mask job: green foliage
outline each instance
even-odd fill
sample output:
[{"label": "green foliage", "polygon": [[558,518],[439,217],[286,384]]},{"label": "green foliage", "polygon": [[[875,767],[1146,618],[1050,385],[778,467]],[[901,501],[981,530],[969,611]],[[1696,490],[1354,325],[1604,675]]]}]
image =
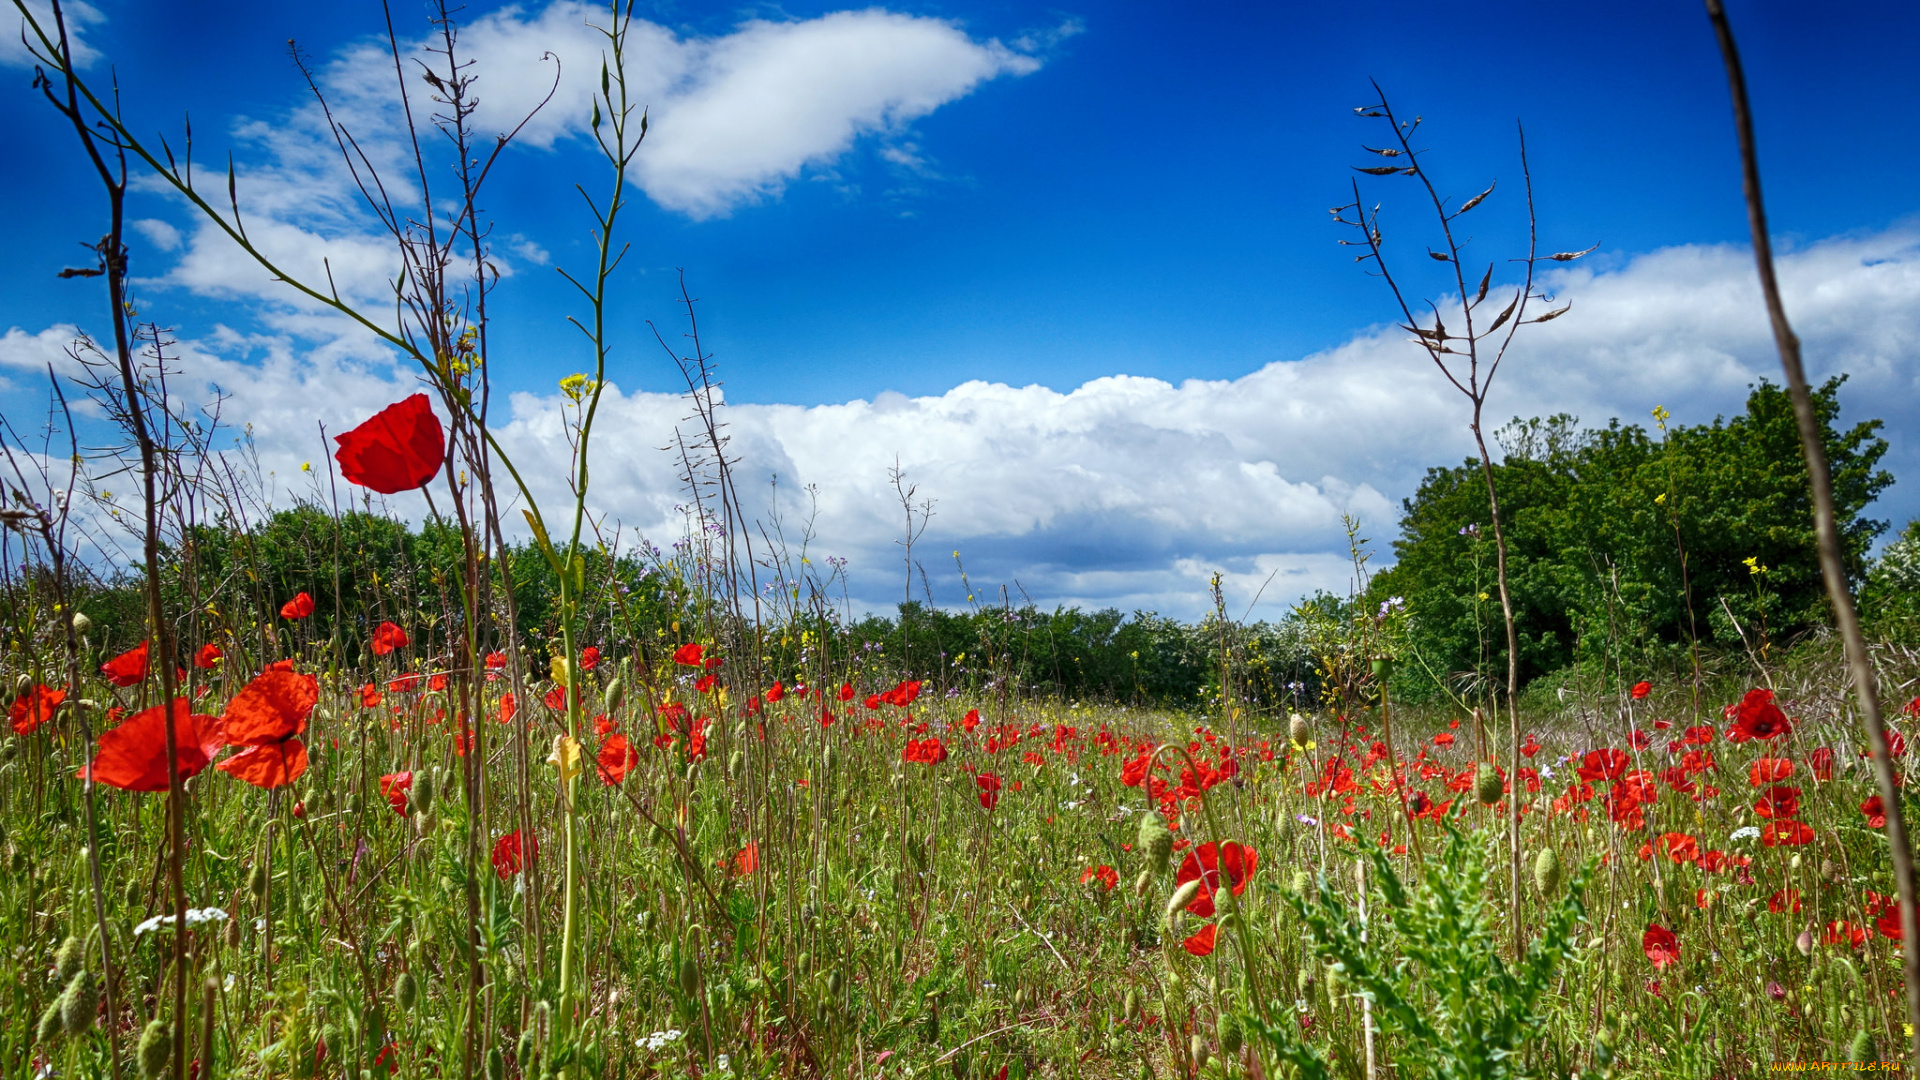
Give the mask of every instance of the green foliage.
[{"label": "green foliage", "polygon": [[1909,644],[1920,642],[1920,517],[1909,522],[1898,538],[1888,544],[1869,572],[1860,599],[1863,618],[1876,636]]},{"label": "green foliage", "polygon": [[[1580,430],[1569,415],[1513,423],[1498,435],[1506,456],[1493,468],[1501,502],[1523,681],[1576,664],[1613,670],[1629,656],[1638,671],[1655,664],[1679,669],[1693,638],[1731,648],[1765,646],[1827,621],[1805,468],[1786,392],[1764,381],[1750,392],[1745,413],[1702,425],[1648,430],[1614,421],[1603,429]],[[1505,650],[1485,483],[1477,461],[1430,470],[1415,496],[1405,501],[1395,566],[1373,577],[1369,597],[1405,596],[1414,619],[1410,645],[1422,662],[1408,666],[1403,693],[1436,695],[1438,677],[1469,696],[1505,679]],[[1875,419],[1838,429],[1838,377],[1813,394],[1834,476],[1836,509],[1850,573],[1856,582],[1866,578],[1868,550],[1887,524],[1864,516],[1865,509],[1893,480],[1878,464],[1888,449]]]},{"label": "green foliage", "polygon": [[[1329,980],[1372,1002],[1381,1035],[1391,1039],[1400,1076],[1486,1080],[1524,1074],[1526,1053],[1536,1051],[1545,1026],[1542,1009],[1551,996],[1557,968],[1575,947],[1575,929],[1586,917],[1582,901],[1591,869],[1570,883],[1566,894],[1548,909],[1522,963],[1512,967],[1500,956],[1486,834],[1468,837],[1450,828],[1448,842],[1413,889],[1406,888],[1385,853],[1369,849],[1373,878],[1369,918],[1365,919],[1324,879],[1312,899],[1290,894],[1287,898],[1310,933],[1315,954],[1336,972]],[[1296,1066],[1302,1077],[1332,1077],[1332,1067],[1320,1050],[1300,1040],[1292,1016],[1270,1026],[1254,1021],[1254,1027],[1280,1056]]]}]

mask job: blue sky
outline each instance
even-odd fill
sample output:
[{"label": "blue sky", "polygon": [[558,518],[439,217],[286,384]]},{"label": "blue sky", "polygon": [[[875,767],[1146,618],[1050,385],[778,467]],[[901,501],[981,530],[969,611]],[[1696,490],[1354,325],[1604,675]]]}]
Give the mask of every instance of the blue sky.
[{"label": "blue sky", "polygon": [[[655,536],[671,522],[671,470],[652,453],[676,418],[675,375],[646,335],[645,320],[674,325],[675,268],[687,271],[752,470],[822,487],[821,544],[853,558],[855,598],[883,599],[896,572],[881,464],[898,454],[937,505],[930,547],[976,553],[975,580],[1018,581],[1039,600],[1197,611],[1210,566],[1248,595],[1273,572],[1269,607],[1316,586],[1344,589],[1338,511],[1359,512],[1384,548],[1395,507],[1425,468],[1467,452],[1457,408],[1424,373],[1422,355],[1377,330],[1393,313],[1381,284],[1356,270],[1327,214],[1383,131],[1351,115],[1378,78],[1402,113],[1424,115],[1428,165],[1454,195],[1501,183],[1474,221],[1474,250],[1502,260],[1523,242],[1514,123],[1525,122],[1544,248],[1603,248],[1557,285],[1577,308],[1521,353],[1492,415],[1569,410],[1594,423],[1666,404],[1684,422],[1739,409],[1746,383],[1774,368],[1751,277],[1724,78],[1703,13],[1693,3],[1574,5],[1299,4],[897,4],[886,7],[638,5],[657,118],[626,236],[634,246],[613,313],[622,331],[613,370],[638,438],[608,449],[632,480],[608,485],[602,510]],[[1770,209],[1806,314],[1812,367],[1855,372],[1849,406],[1888,419],[1900,476],[1920,463],[1903,427],[1915,392],[1917,146],[1885,131],[1920,95],[1920,8],[1899,4],[1734,3],[1755,101]],[[188,113],[207,162],[233,148],[242,182],[288,225],[339,241],[365,229],[301,187],[330,181],[303,157],[317,146],[287,38],[344,81],[382,23],[377,4],[97,3],[83,40],[114,66],[138,129],[175,132]],[[564,89],[598,67],[573,7],[469,5],[484,97],[520,101],[546,48],[561,53],[569,76],[537,139],[509,154],[487,200],[511,275],[494,297],[496,374],[534,446],[557,378],[586,364],[561,321],[576,308],[553,266],[584,266],[588,223],[571,185],[604,188]],[[235,399],[270,417],[332,411],[337,425],[399,393],[406,380],[369,347],[284,304],[208,241],[177,202],[150,190],[135,196],[135,262],[147,310],[178,330],[225,387],[265,369],[302,373],[299,395]],[[25,416],[44,397],[29,373],[64,327],[95,325],[98,290],[50,276],[100,230],[100,202],[66,134],[12,65],[0,119],[34,167],[0,170],[0,191],[19,211],[0,222],[4,407]],[[1367,185],[1393,240],[1424,225],[1414,191],[1400,181]],[[306,442],[264,442],[269,468],[316,456]],[[1903,482],[1877,511],[1900,524],[1920,509]],[[403,38],[427,29],[418,9],[395,7]],[[799,122],[759,128],[773,106],[796,106]]]}]

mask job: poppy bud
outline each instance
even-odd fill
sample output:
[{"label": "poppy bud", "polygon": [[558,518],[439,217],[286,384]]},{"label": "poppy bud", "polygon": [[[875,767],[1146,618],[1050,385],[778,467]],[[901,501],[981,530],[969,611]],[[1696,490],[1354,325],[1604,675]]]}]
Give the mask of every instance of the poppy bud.
[{"label": "poppy bud", "polygon": [[1196,878],[1181,885],[1172,895],[1167,905],[1166,912],[1167,918],[1171,920],[1194,900],[1202,886],[1201,880]]},{"label": "poppy bud", "polygon": [[1137,897],[1145,898],[1151,883],[1152,870],[1142,870],[1136,880],[1134,890]]},{"label": "poppy bud", "polygon": [[1611,1034],[1603,1027],[1597,1034],[1593,1051],[1594,1060],[1604,1068],[1610,1066],[1614,1059]]},{"label": "poppy bud", "polygon": [[164,1021],[157,1019],[149,1022],[139,1038],[137,1054],[142,1074],[150,1079],[163,1074],[172,1055],[172,1038],[170,1026]]},{"label": "poppy bud", "polygon": [[1796,870],[1800,869],[1803,861],[1800,854],[1796,853],[1790,858],[1790,865],[1791,869]]},{"label": "poppy bud", "polygon": [[1309,740],[1311,732],[1308,720],[1302,714],[1293,713],[1290,720],[1290,733],[1291,741],[1297,746],[1304,747]]},{"label": "poppy bud", "polygon": [[256,861],[250,870],[247,885],[248,889],[255,897],[262,897],[266,894],[269,884],[269,875],[264,864]]},{"label": "poppy bud", "polygon": [[744,769],[745,759],[743,751],[735,749],[730,755],[728,761],[728,774],[735,779],[739,779]]},{"label": "poppy bud", "polygon": [[834,747],[828,745],[823,754],[822,763],[825,776],[831,776],[837,765],[837,753]]},{"label": "poppy bud", "polygon": [[49,1043],[62,1033],[62,1015],[60,999],[54,1001],[50,1003],[39,1019],[36,1029],[36,1042]]},{"label": "poppy bud", "polygon": [[529,1027],[520,1036],[516,1049],[516,1057],[524,1074],[530,1070],[533,1064],[536,1037],[533,1029]]},{"label": "poppy bud", "polygon": [[411,808],[422,814],[431,813],[437,794],[437,784],[436,769],[421,769],[414,774],[412,786],[408,794],[408,801]]},{"label": "poppy bud", "polygon": [[237,949],[241,943],[241,921],[237,919],[232,919],[227,921],[225,929],[225,941],[228,947]]},{"label": "poppy bud", "polygon": [[418,812],[413,815],[412,821],[418,833],[423,837],[431,835],[437,827],[437,818],[433,815],[423,812]]},{"label": "poppy bud", "polygon": [[15,686],[16,694],[20,695],[24,695],[31,691],[34,685],[32,678],[28,675],[23,673],[17,677]]},{"label": "poppy bud", "polygon": [[1534,868],[1534,880],[1538,891],[1544,897],[1551,897],[1557,892],[1561,878],[1561,868],[1556,849],[1549,846],[1542,849],[1536,858]]},{"label": "poppy bud", "polygon": [[76,612],[73,616],[71,621],[75,634],[84,635],[92,629],[92,623],[89,617],[83,612]]},{"label": "poppy bud", "polygon": [[1126,1022],[1131,1023],[1136,1022],[1139,1018],[1141,1010],[1140,999],[1137,989],[1129,988],[1124,998],[1123,1017]]},{"label": "poppy bud", "polygon": [[1820,868],[1821,876],[1830,883],[1838,884],[1842,875],[1841,866],[1829,859],[1823,859]]},{"label": "poppy bud", "polygon": [[1810,930],[1803,930],[1797,937],[1795,943],[1797,949],[1803,957],[1811,956],[1813,944],[1813,937]]},{"label": "poppy bud", "polygon": [[82,1035],[93,1027],[99,1003],[98,991],[93,978],[88,972],[83,970],[75,975],[62,994],[59,1000],[62,1028],[69,1035]]},{"label": "poppy bud", "polygon": [[396,979],[394,994],[396,1003],[403,1012],[411,1012],[417,1004],[419,995],[419,984],[412,971],[402,971]]},{"label": "poppy bud", "polygon": [[827,986],[829,994],[837,997],[841,992],[844,982],[843,974],[838,968],[829,974]]},{"label": "poppy bud", "polygon": [[498,1045],[488,1049],[485,1073],[488,1080],[504,1080],[505,1068],[504,1054]]},{"label": "poppy bud", "polygon": [[1345,970],[1337,964],[1328,967],[1326,975],[1326,982],[1327,992],[1331,1000],[1337,1000],[1343,996],[1345,977]]},{"label": "poppy bud", "polygon": [[306,804],[302,801],[296,801],[292,808],[292,816],[297,820],[304,820],[306,816]]},{"label": "poppy bud", "polygon": [[1489,762],[1481,762],[1476,770],[1475,785],[1476,796],[1483,805],[1491,806],[1500,801],[1503,793],[1502,781],[1495,767]]},{"label": "poppy bud", "polygon": [[80,938],[70,935],[62,943],[55,954],[54,977],[55,982],[65,986],[84,966],[84,944]]},{"label": "poppy bud", "polygon": [[620,678],[616,677],[609,681],[604,691],[604,700],[606,709],[610,714],[617,711],[624,702],[625,687],[623,682]]},{"label": "poppy bud", "polygon": [[1219,1044],[1223,1055],[1230,1057],[1238,1053],[1243,1043],[1244,1035],[1241,1023],[1237,1014],[1230,1012],[1220,1018],[1217,1030]]},{"label": "poppy bud", "polygon": [[1305,897],[1308,893],[1312,885],[1312,875],[1305,869],[1296,869],[1293,873],[1291,883],[1291,891],[1296,894]]},{"label": "poppy bud", "polygon": [[1164,820],[1158,812],[1149,810],[1142,818],[1137,837],[1137,846],[1147,854],[1150,867],[1155,874],[1164,873],[1169,865],[1172,851],[1173,837]]},{"label": "poppy bud", "polygon": [[1868,1032],[1863,1029],[1857,1031],[1852,1041],[1850,1049],[1850,1060],[1854,1062],[1864,1062],[1877,1061],[1878,1057],[1873,1041]]},{"label": "poppy bud", "polygon": [[683,993],[690,997],[694,995],[698,988],[700,979],[699,969],[693,958],[689,957],[682,960],[678,972],[678,983]]},{"label": "poppy bud", "polygon": [[1190,1052],[1195,1072],[1203,1070],[1209,1057],[1208,1048],[1202,1036],[1197,1033],[1190,1038]]}]

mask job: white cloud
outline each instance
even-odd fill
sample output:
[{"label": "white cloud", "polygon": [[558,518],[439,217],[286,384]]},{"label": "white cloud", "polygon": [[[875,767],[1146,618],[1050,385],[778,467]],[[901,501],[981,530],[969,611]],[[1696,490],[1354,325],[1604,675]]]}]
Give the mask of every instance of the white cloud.
[{"label": "white cloud", "polygon": [[[0,25],[4,25],[5,31],[0,33],[0,66],[31,67],[36,63],[34,52],[46,53],[25,18],[16,18],[19,11],[10,4],[0,16]],[[67,0],[62,5],[70,50],[77,68],[85,69],[91,66],[100,54],[83,39],[87,28],[105,22],[105,14],[85,0]],[[58,32],[51,5],[45,0],[26,0],[25,5],[35,22],[50,40],[57,40]],[[26,42],[32,42],[34,47],[30,51]]]}]

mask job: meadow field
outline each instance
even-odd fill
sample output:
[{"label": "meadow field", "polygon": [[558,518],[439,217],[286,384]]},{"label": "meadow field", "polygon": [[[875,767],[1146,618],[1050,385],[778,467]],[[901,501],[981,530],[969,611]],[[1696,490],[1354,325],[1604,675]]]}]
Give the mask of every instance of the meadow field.
[{"label": "meadow field", "polygon": [[[1875,549],[1889,525],[1866,514],[1893,481],[1879,419],[1839,425],[1841,376],[1810,386],[1774,283],[1749,129],[1740,127],[1761,273],[1787,377],[1753,384],[1743,414],[1583,430],[1567,415],[1494,426],[1488,394],[1516,331],[1567,315],[1543,275],[1592,252],[1542,244],[1524,132],[1503,206],[1525,224],[1526,246],[1480,273],[1461,219],[1495,194],[1443,197],[1422,163],[1425,135],[1378,90],[1337,227],[1388,298],[1411,359],[1450,381],[1475,453],[1433,468],[1402,504],[1388,568],[1349,515],[1350,589],[1305,597],[1277,621],[1234,619],[1218,572],[1198,620],[1015,602],[1019,582],[975,582],[952,552],[966,605],[935,604],[921,541],[934,505],[894,463],[902,565],[891,607],[854,600],[847,565],[741,497],[749,481],[683,273],[684,340],[655,335],[685,387],[685,420],[660,433],[686,485],[679,536],[637,537],[594,486],[605,427],[623,225],[651,114],[630,81],[631,3],[603,12],[589,135],[608,174],[586,201],[589,269],[566,271],[582,369],[556,383],[563,462],[539,477],[498,418],[486,298],[499,284],[480,188],[513,134],[477,134],[474,73],[443,3],[429,44],[409,52],[386,30],[412,153],[380,158],[328,111],[324,122],[397,266],[378,304],[286,260],[254,225],[234,167],[193,172],[191,143],[138,132],[71,42],[63,7],[16,1],[45,101],[98,181],[112,229],[61,277],[104,292],[97,332],[72,338],[42,426],[0,417],[8,501],[0,511],[0,681],[10,729],[0,737],[1,1074],[26,1080],[741,1078],[1732,1077],[1805,1069],[1900,1072],[1915,1051],[1920,992],[1903,774],[1920,752],[1920,522]],[[274,285],[408,365],[419,391],[359,416],[291,481],[262,470],[250,421],[173,393],[195,358],[138,300],[124,232],[128,191],[160,191]],[[1386,247],[1371,182],[1425,214],[1424,254]],[[1739,125],[1749,122],[1736,53],[1725,36]]]}]

